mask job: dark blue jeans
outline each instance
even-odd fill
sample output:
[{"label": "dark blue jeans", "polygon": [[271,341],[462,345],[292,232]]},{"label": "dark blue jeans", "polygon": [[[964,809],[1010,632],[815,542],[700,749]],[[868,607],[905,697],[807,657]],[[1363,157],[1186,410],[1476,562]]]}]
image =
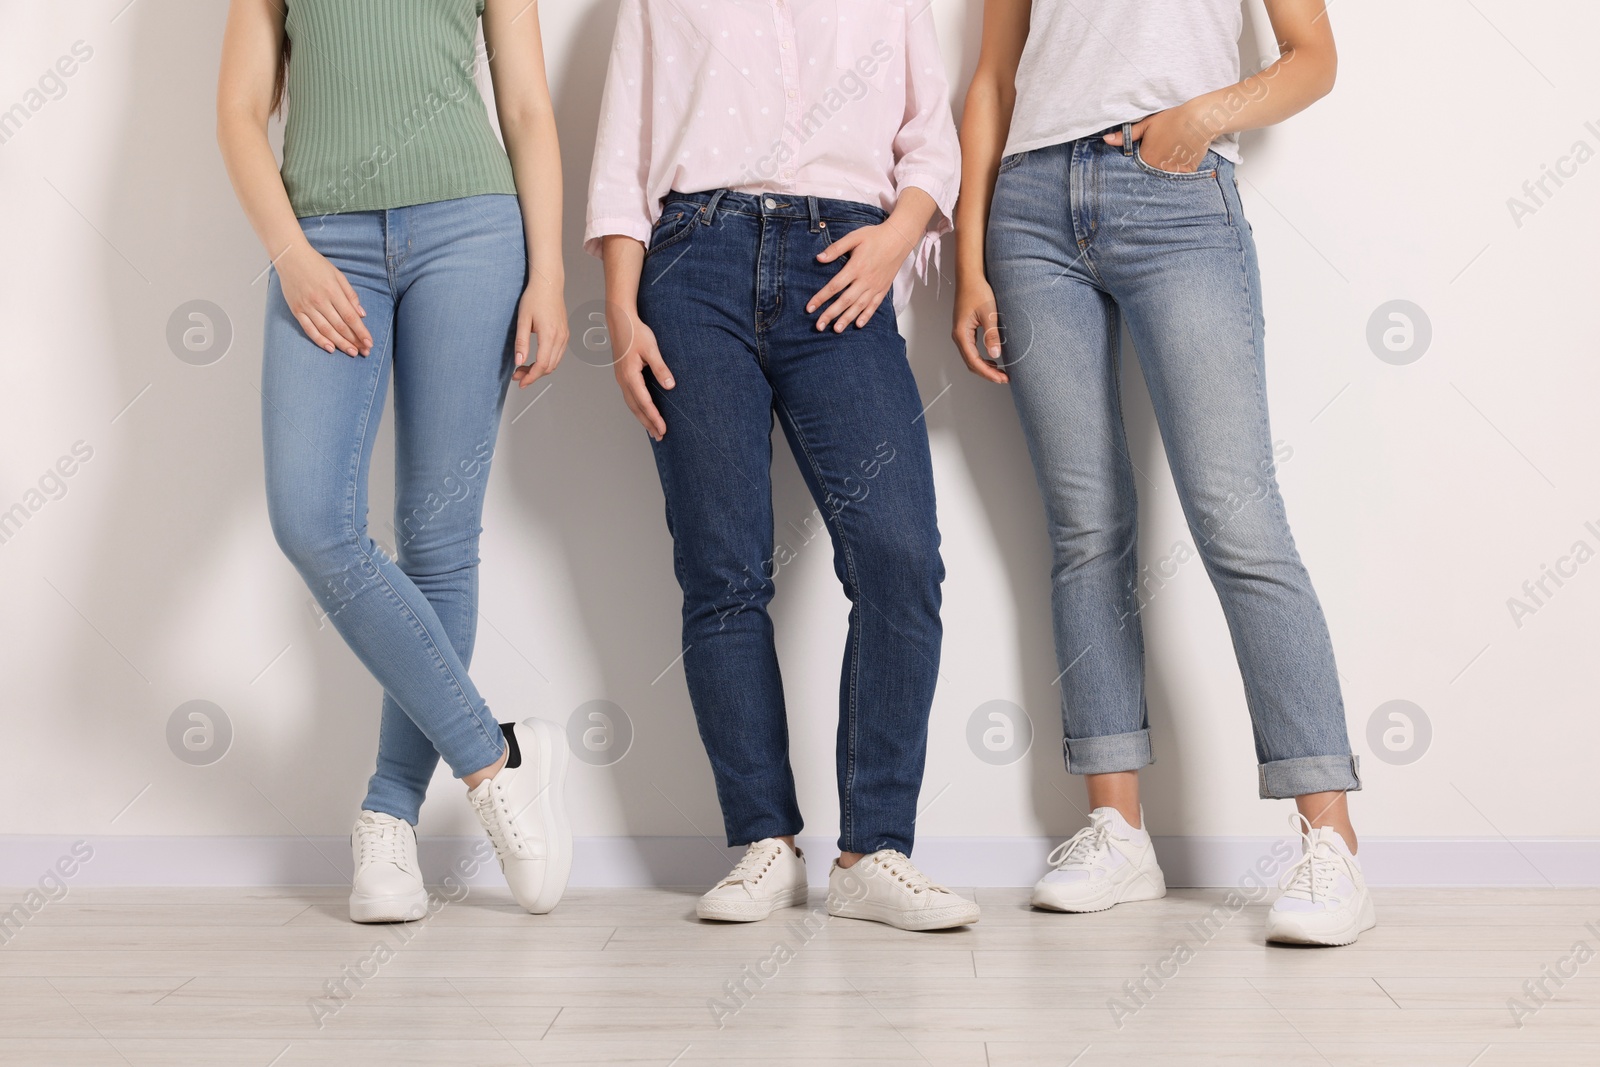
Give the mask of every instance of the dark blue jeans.
[{"label": "dark blue jeans", "polygon": [[[911,852],[942,633],[939,613],[942,572],[930,457],[920,399],[892,309],[886,302],[866,328],[819,332],[804,305],[842,265],[817,263],[817,254],[852,229],[883,222],[883,211],[850,201],[724,193],[670,194],[651,241],[641,284],[639,315],[654,332],[677,387],[652,390],[668,429],[654,447],[683,600],[684,665],[699,729],[711,762],[730,846],[802,829],[788,749],[787,716],[769,609],[776,574],[826,530],[833,545],[835,570],[852,605],[840,689],[837,755],[842,850],[868,853],[885,847]],[[804,522],[786,522],[782,540],[775,545],[770,476],[773,416],[781,426],[817,506]]]}]

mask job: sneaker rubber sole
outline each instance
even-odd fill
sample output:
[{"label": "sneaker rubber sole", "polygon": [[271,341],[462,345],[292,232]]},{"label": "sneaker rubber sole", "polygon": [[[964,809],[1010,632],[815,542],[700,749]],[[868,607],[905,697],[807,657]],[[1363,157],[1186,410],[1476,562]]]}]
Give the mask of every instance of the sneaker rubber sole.
[{"label": "sneaker rubber sole", "polygon": [[1070,893],[1071,884],[1058,887],[1047,883],[1035,885],[1031,900],[1033,907],[1064,913],[1092,913],[1107,910],[1121,903],[1159,899],[1165,896],[1167,891],[1163,875],[1158,870],[1154,877],[1142,875],[1120,884],[1107,882],[1099,893],[1088,897]]},{"label": "sneaker rubber sole", "polygon": [[1306,914],[1269,911],[1267,922],[1267,940],[1272,943],[1337,947],[1353,944],[1362,933],[1376,926],[1375,910],[1369,895],[1356,917],[1344,924],[1333,928],[1321,929],[1305,921]]},{"label": "sneaker rubber sole", "polygon": [[381,897],[362,897],[352,894],[349,903],[350,919],[357,923],[385,923],[417,921],[427,916],[428,896],[426,890],[422,890],[415,894]]},{"label": "sneaker rubber sole", "polygon": [[536,899],[524,908],[532,914],[545,914],[553,910],[563,896],[570,876],[573,857],[572,836],[565,803],[565,789],[570,753],[563,734],[558,734],[554,725],[539,719],[529,719],[520,724],[536,737],[541,780],[547,784],[534,802],[538,820],[544,830],[548,851],[544,882]]},{"label": "sneaker rubber sole", "polygon": [[775,910],[806,905],[808,898],[808,887],[800,885],[767,901],[747,900],[699,899],[696,908],[696,915],[701,919],[725,922],[752,922],[768,918]]},{"label": "sneaker rubber sole", "polygon": [[828,913],[837,917],[879,922],[902,930],[920,932],[953,928],[978,923],[981,909],[975,901],[965,901],[940,908],[907,910],[867,901],[839,901],[829,900]]}]

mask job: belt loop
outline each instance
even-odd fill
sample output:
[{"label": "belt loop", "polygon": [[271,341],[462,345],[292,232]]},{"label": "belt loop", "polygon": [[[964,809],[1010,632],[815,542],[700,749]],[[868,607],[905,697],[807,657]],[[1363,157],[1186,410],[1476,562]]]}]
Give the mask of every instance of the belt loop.
[{"label": "belt loop", "polygon": [[818,198],[814,196],[808,196],[807,200],[810,217],[810,232],[815,233],[819,232],[823,228]]},{"label": "belt loop", "polygon": [[713,193],[710,200],[702,209],[702,223],[709,226],[713,221],[720,202],[727,193],[727,189],[719,189]]},{"label": "belt loop", "polygon": [[1122,151],[1125,156],[1131,156],[1134,152],[1134,142],[1132,132],[1134,123],[1129,122],[1122,123],[1122,136],[1123,140]]}]

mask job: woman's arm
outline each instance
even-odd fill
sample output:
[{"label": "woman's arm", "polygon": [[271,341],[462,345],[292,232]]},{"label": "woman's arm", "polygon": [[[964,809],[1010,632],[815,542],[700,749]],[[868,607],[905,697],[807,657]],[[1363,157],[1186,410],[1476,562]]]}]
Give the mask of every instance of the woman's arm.
[{"label": "woman's arm", "polygon": [[929,234],[931,225],[943,218],[935,198],[919,186],[911,185],[900,188],[895,208],[883,224],[859,227],[828,246],[816,259],[827,264],[847,255],[849,259],[836,276],[807,303],[808,315],[821,311],[815,329],[825,331],[831,326],[839,334],[852,325],[861,328],[868,324],[884,299],[891,296],[901,268]]},{"label": "woman's arm", "polygon": [[625,403],[653,439],[660,440],[667,431],[666,423],[653,401],[644,376],[647,367],[661,388],[670,390],[675,385],[652,332],[640,319],[637,308],[638,291],[655,212],[648,195],[650,136],[652,118],[650,29],[642,0],[622,0],[604,90],[590,186],[585,246],[604,263],[607,327],[613,354],[613,370]]},{"label": "woman's arm", "polygon": [[893,140],[895,206],[883,224],[857,228],[829,246],[817,259],[826,264],[848,255],[848,261],[832,281],[808,301],[807,314],[820,313],[816,329],[841,332],[850,326],[865,327],[891,293],[910,256],[914,272],[926,278],[928,261],[936,252],[938,239],[950,230],[960,176],[960,150],[950,111],[950,92],[931,10],[925,4],[915,13],[907,12],[902,63],[906,98],[901,124]]},{"label": "woman's arm", "polygon": [[[1002,384],[1010,379],[996,364],[1001,357],[1001,338],[993,292],[986,276],[984,259],[986,231],[997,171],[1009,130],[1015,99],[1015,75],[1027,40],[1032,0],[985,0],[980,58],[966,98],[961,128],[962,188],[956,211],[957,267],[954,338],[967,368],[987,380]],[[980,352],[976,338],[980,329],[984,335],[984,352]]]},{"label": "woman's arm", "polygon": [[[537,0],[488,0],[484,13],[484,35],[489,52],[497,114],[514,175],[527,243],[528,285],[519,305],[515,347],[517,369],[513,375],[523,389],[558,367],[570,334],[564,300],[564,264],[562,252],[563,187],[557,126],[547,80]],[[537,353],[530,359],[530,332],[538,337]]]},{"label": "woman's arm", "polygon": [[644,378],[644,372],[647,367],[659,386],[667,391],[675,387],[675,382],[661,354],[654,334],[643,322],[637,311],[637,296],[646,253],[645,245],[632,236],[612,234],[601,238],[605,280],[607,327],[614,358],[614,373],[628,408],[654,439],[660,441],[667,431],[666,422],[654,403]]},{"label": "woman's arm", "polygon": [[[1133,126],[1132,133],[1144,160],[1160,169],[1182,172],[1195,172],[1213,140],[1224,134],[1271,126],[1299,113],[1331,91],[1336,77],[1337,52],[1324,0],[1264,0],[1281,56],[1262,71],[1233,85],[1203,95],[1177,107],[1153,115]],[[1118,131],[1104,138],[1112,145],[1122,145],[1122,134]]]},{"label": "woman's arm", "polygon": [[284,8],[273,0],[233,0],[226,25],[217,96],[217,138],[234,190],[250,222],[277,270],[285,299],[309,339],[330,353],[338,349],[351,356],[370,354],[373,339],[361,321],[365,314],[355,291],[343,274],[310,246],[290,203],[266,132],[285,41]]}]

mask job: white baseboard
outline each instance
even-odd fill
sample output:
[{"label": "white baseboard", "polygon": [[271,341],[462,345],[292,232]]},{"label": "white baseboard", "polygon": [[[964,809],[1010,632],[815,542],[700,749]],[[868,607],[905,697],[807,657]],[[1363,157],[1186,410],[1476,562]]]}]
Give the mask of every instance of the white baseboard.
[{"label": "white baseboard", "polygon": [[[62,858],[92,850],[91,858],[73,864],[73,886],[209,886],[254,887],[341,885],[349,880],[351,863],[348,840],[341,837],[152,837],[0,835],[0,886],[31,887]],[[1490,887],[1531,886],[1600,887],[1600,838],[1371,838],[1362,840],[1363,867],[1372,885]],[[724,875],[739,854],[697,837],[605,837],[577,839],[571,885],[588,887],[702,886]],[[1045,855],[1055,842],[1044,838],[930,838],[917,842],[917,864],[939,881],[961,887],[1028,886],[1041,874]],[[1182,887],[1237,886],[1264,858],[1263,873],[1282,866],[1271,858],[1292,856],[1277,838],[1217,837],[1156,837],[1156,845],[1169,886]],[[477,838],[423,838],[418,849],[427,880],[436,884],[480,847]],[[799,839],[806,852],[825,859],[833,856],[831,838]],[[492,862],[466,882],[492,885],[501,879]],[[828,863],[814,861],[809,868],[814,885],[825,884]]]}]

